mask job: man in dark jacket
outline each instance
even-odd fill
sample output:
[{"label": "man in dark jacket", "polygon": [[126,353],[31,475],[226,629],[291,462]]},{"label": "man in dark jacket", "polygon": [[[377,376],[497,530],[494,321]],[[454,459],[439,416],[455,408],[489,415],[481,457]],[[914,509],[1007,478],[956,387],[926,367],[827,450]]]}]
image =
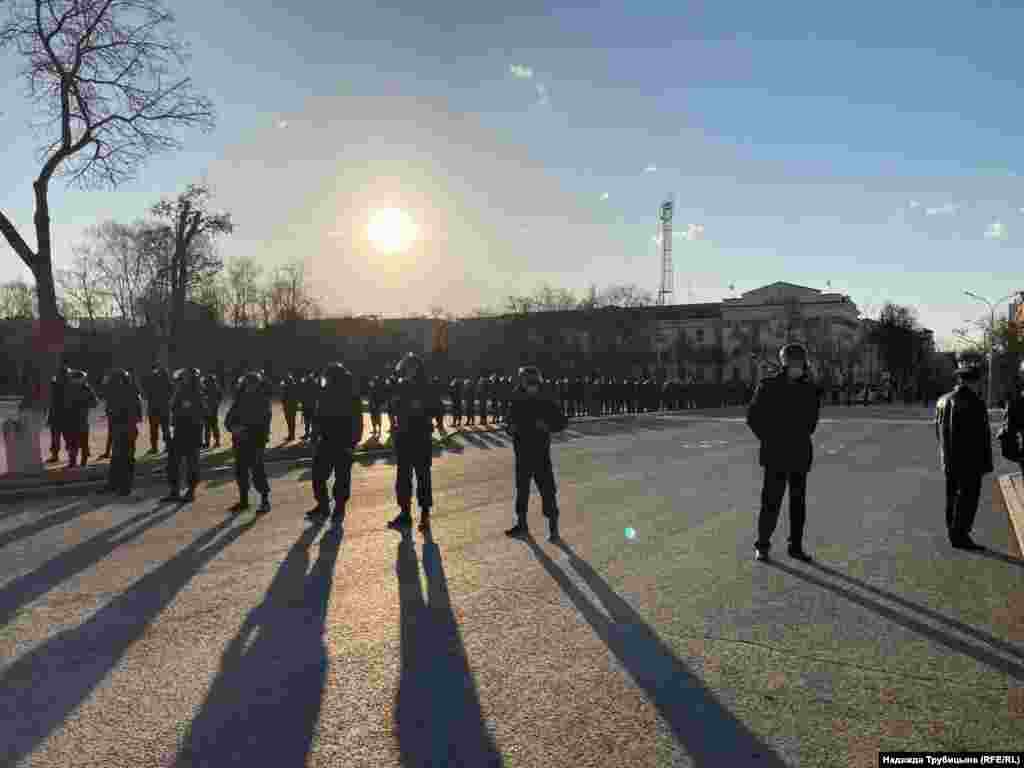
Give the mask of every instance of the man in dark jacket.
[{"label": "man in dark jacket", "polygon": [[[196,488],[199,481],[199,455],[204,427],[206,423],[207,413],[202,393],[200,371],[194,368],[179,370],[175,377],[176,387],[169,405],[173,431],[168,454],[167,475],[170,491],[163,501],[194,501]],[[186,466],[186,478],[188,489],[182,498],[180,494],[180,474],[182,461]]]},{"label": "man in dark jacket", "polygon": [[287,438],[287,442],[295,441],[296,422],[296,418],[299,406],[299,384],[293,374],[290,371],[281,382],[281,399],[288,432]]},{"label": "man in dark jacket", "polygon": [[449,381],[448,393],[452,408],[452,426],[457,428],[461,426],[463,406],[463,392],[462,381],[459,377],[454,377]]},{"label": "man in dark jacket", "polygon": [[302,378],[299,393],[303,418],[304,434],[302,440],[311,439],[314,430],[316,403],[319,387],[319,376],[311,371]]},{"label": "man in dark jacket", "polygon": [[327,491],[327,482],[333,472],[334,480],[332,492],[335,504],[332,520],[340,527],[344,521],[346,505],[351,495],[351,473],[354,451],[363,436],[363,413],[361,395],[356,392],[352,375],[339,361],[327,366],[317,405],[314,459],[312,470],[312,487],[317,506],[306,515],[307,519],[317,524],[324,524],[330,514],[330,501]]},{"label": "man in dark jacket", "polygon": [[769,559],[770,539],[777,525],[783,496],[788,485],[789,490],[790,522],[789,555],[807,562],[811,557],[803,550],[803,536],[806,514],[806,481],[813,459],[813,447],[811,439],[819,419],[819,401],[815,385],[808,378],[806,350],[800,344],[787,344],[780,351],[779,356],[784,369],[774,376],[764,379],[758,386],[747,411],[747,424],[760,441],[760,463],[764,468],[764,480],[758,524],[758,536],[755,546],[756,560]]},{"label": "man in dark jacket", "polygon": [[554,542],[559,539],[557,493],[550,451],[550,433],[564,430],[569,422],[554,400],[541,395],[541,373],[535,366],[524,366],[519,373],[521,385],[516,397],[513,401],[507,429],[514,439],[516,496],[515,501],[516,524],[505,532],[510,537],[522,537],[529,533],[527,516],[531,481],[536,483],[542,499],[542,513],[549,521],[549,539]]},{"label": "man in dark jacket", "polygon": [[63,365],[51,382],[51,402],[48,415],[48,424],[51,434],[51,455],[48,463],[56,463],[59,459],[59,454],[62,436],[65,435],[64,439],[65,447],[67,447],[67,441],[65,433],[66,420],[64,406],[64,394],[70,375],[70,367]]},{"label": "man in dark jacket", "polygon": [[955,389],[940,398],[936,406],[935,427],[940,453],[940,461],[946,478],[946,520],[949,539],[954,548],[975,551],[985,550],[985,547],[972,541],[971,534],[980,497],[982,477],[993,471],[992,437],[987,406],[978,393],[982,376],[979,368],[972,366],[962,366],[955,371],[958,383]]},{"label": "man in dark jacket", "polygon": [[203,379],[202,395],[205,408],[206,421],[204,425],[203,436],[203,445],[206,449],[211,447],[211,437],[213,447],[220,447],[220,439],[219,418],[220,408],[223,398],[223,393],[214,375],[208,374]]},{"label": "man in dark jacket", "polygon": [[158,453],[158,435],[162,433],[165,448],[171,443],[169,424],[169,405],[172,392],[172,383],[169,373],[158,363],[153,365],[151,372],[146,378],[143,384],[144,395],[147,402],[147,414],[149,422],[151,447],[148,453],[154,454]]},{"label": "man in dark jacket", "polygon": [[[250,480],[262,498],[258,513],[264,514],[270,511],[270,489],[264,462],[265,451],[272,418],[272,408],[262,376],[257,372],[250,372],[241,377],[237,387],[234,401],[225,418],[225,428],[232,433],[235,453],[236,477],[239,493],[239,501],[230,510],[236,514],[249,509],[248,496]],[[310,412],[310,425],[313,418]]]},{"label": "man in dark jacket", "polygon": [[426,532],[430,525],[430,511],[433,505],[431,478],[432,450],[432,421],[442,410],[442,405],[427,377],[423,361],[416,355],[410,352],[395,368],[400,379],[395,388],[390,407],[394,420],[392,433],[397,469],[395,490],[401,513],[388,523],[389,528],[400,530],[411,527],[412,475],[416,474],[416,493],[421,512],[420,530]]},{"label": "man in dark jacket", "polygon": [[109,376],[105,393],[109,432],[112,437],[112,453],[107,480],[103,492],[115,492],[122,496],[130,495],[133,486],[136,448],[139,426],[143,418],[142,400],[128,370],[115,370]]},{"label": "man in dark jacket", "polygon": [[98,405],[98,398],[88,382],[86,372],[79,370],[71,371],[69,380],[65,386],[63,410],[65,444],[69,454],[69,467],[77,467],[79,454],[81,457],[81,466],[85,467],[90,456],[89,439],[90,410]]}]

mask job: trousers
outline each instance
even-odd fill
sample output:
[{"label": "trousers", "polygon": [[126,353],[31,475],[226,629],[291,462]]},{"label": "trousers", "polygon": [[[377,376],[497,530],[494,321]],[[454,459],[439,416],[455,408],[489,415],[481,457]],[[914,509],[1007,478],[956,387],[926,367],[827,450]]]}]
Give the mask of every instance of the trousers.
[{"label": "trousers", "polygon": [[108,474],[107,485],[110,489],[127,493],[131,491],[133,486],[135,466],[135,455],[138,432],[137,428],[134,424],[129,427],[122,427],[112,426],[110,432],[112,443],[111,449],[112,453]]},{"label": "trousers", "polygon": [[287,427],[289,440],[295,440],[296,419],[298,408],[298,404],[293,401],[286,401],[282,404]]},{"label": "trousers", "polygon": [[780,515],[783,496],[788,485],[789,491],[790,531],[789,544],[792,549],[801,549],[806,516],[806,491],[807,473],[782,471],[765,467],[760,510],[758,521],[758,538],[756,546],[766,548],[770,547],[770,540],[777,526]]},{"label": "trousers", "polygon": [[521,448],[517,446],[515,454],[515,507],[517,522],[525,526],[527,522],[527,514],[531,483],[535,483],[541,496],[543,515],[555,521],[558,517],[557,491],[549,449],[532,452],[527,448]]},{"label": "trousers", "polygon": [[169,446],[172,441],[169,431],[169,412],[167,408],[150,408],[148,412],[148,417],[150,432],[150,439],[151,449],[155,451],[158,447],[158,437],[162,433],[165,446]]},{"label": "trousers", "polygon": [[197,430],[183,430],[176,428],[169,445],[167,475],[170,488],[175,491],[180,488],[181,472],[181,465],[184,461],[186,468],[186,482],[189,488],[194,489],[199,483],[199,469],[200,435]]},{"label": "trousers", "polygon": [[414,473],[416,478],[416,495],[419,506],[427,511],[433,506],[431,474],[432,456],[432,444],[429,436],[396,435],[394,441],[395,456],[397,467],[395,490],[399,506],[405,511],[411,505],[412,493],[412,480]]},{"label": "trousers", "polygon": [[234,442],[236,479],[241,500],[247,499],[250,485],[250,476],[252,485],[263,496],[269,495],[269,486],[264,461],[266,434],[262,429],[249,428],[241,439]]},{"label": "trousers", "polygon": [[351,446],[322,439],[318,443],[315,449],[312,471],[312,483],[314,496],[321,505],[328,501],[327,482],[333,473],[334,479],[332,494],[337,506],[347,503],[351,493],[351,473],[353,461]]},{"label": "trousers", "polygon": [[84,466],[90,456],[89,443],[89,431],[87,427],[85,430],[78,430],[72,429],[64,431],[65,445],[69,455],[69,466],[76,466],[79,454],[81,454],[81,461]]},{"label": "trousers", "polygon": [[949,538],[954,541],[969,537],[975,520],[981,492],[982,474],[974,472],[963,474],[958,474],[946,472],[946,521]]}]

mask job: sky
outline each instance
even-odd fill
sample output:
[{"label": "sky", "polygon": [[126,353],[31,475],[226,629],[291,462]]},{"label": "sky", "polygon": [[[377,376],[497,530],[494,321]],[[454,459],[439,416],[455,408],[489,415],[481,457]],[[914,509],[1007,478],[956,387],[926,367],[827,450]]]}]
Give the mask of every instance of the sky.
[{"label": "sky", "polygon": [[[1019,97],[1019,37],[1024,11],[1007,3],[758,2],[496,3],[402,0],[374,4],[183,0],[169,3],[178,34],[193,46],[187,73],[217,107],[216,130],[182,132],[185,149],[153,157],[116,191],[74,191],[56,181],[51,194],[55,266],[67,266],[87,227],[108,219],[135,221],[154,203],[200,181],[212,185],[215,206],[232,214],[236,232],[218,245],[225,259],[249,255],[267,268],[301,259],[327,310],[392,315],[425,312],[434,305],[460,315],[547,283],[582,293],[592,284],[634,283],[657,293],[661,258],[655,238],[659,203],[674,194],[674,303],[717,301],[779,280],[849,294],[864,311],[876,312],[886,300],[912,306],[941,343],[989,309],[963,290],[996,300],[1024,287],[1019,268],[1024,248],[1024,104]],[[16,60],[9,52],[0,58],[0,206],[33,248],[31,183],[41,169]],[[419,236],[405,253],[379,253],[365,235],[374,210],[399,208],[414,220]],[[0,241],[0,281],[31,277],[12,249]]]}]

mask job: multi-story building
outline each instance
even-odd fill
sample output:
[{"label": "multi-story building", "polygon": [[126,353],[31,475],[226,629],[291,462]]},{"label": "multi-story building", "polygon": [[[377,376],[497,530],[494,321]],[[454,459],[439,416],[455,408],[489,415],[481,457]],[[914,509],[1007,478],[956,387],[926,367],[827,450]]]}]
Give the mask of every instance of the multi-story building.
[{"label": "multi-story building", "polygon": [[756,381],[763,372],[762,360],[775,360],[779,347],[794,340],[806,345],[818,375],[828,383],[880,383],[885,370],[877,346],[869,340],[872,321],[861,319],[856,304],[847,296],[779,281],[721,302],[670,306],[544,312],[463,319],[449,325],[447,364],[455,368],[509,370],[524,361],[540,364],[553,373],[588,372],[595,369],[619,375],[650,373],[709,381]]}]

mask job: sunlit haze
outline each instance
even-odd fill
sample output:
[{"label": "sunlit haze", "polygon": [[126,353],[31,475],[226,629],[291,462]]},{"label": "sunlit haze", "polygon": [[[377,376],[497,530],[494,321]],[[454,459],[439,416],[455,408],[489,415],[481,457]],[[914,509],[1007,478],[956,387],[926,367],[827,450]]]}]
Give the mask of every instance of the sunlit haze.
[{"label": "sunlit haze", "polygon": [[[583,293],[590,284],[635,283],[655,293],[660,275],[655,235],[659,202],[675,194],[675,302],[716,301],[778,280],[850,294],[862,309],[876,311],[885,300],[912,305],[940,339],[988,310],[963,290],[996,299],[1015,290],[1024,232],[1018,40],[1024,10],[927,3],[631,3],[595,8],[477,3],[287,4],[265,0],[223,4],[172,2],[179,35],[192,42],[191,78],[217,104],[218,124],[213,133],[184,132],[185,150],[159,156],[141,169],[137,181],[110,192],[71,192],[57,179],[51,193],[55,267],[66,266],[85,227],[109,218],[131,222],[155,202],[203,179],[213,186],[215,205],[232,213],[236,232],[218,245],[223,257],[251,256],[268,268],[302,258],[328,311],[419,313],[437,304],[458,315],[533,290],[541,281]],[[4,168],[0,205],[34,248],[32,180],[40,171],[16,57],[1,57],[0,165]],[[31,276],[4,243],[0,281]]]}]

